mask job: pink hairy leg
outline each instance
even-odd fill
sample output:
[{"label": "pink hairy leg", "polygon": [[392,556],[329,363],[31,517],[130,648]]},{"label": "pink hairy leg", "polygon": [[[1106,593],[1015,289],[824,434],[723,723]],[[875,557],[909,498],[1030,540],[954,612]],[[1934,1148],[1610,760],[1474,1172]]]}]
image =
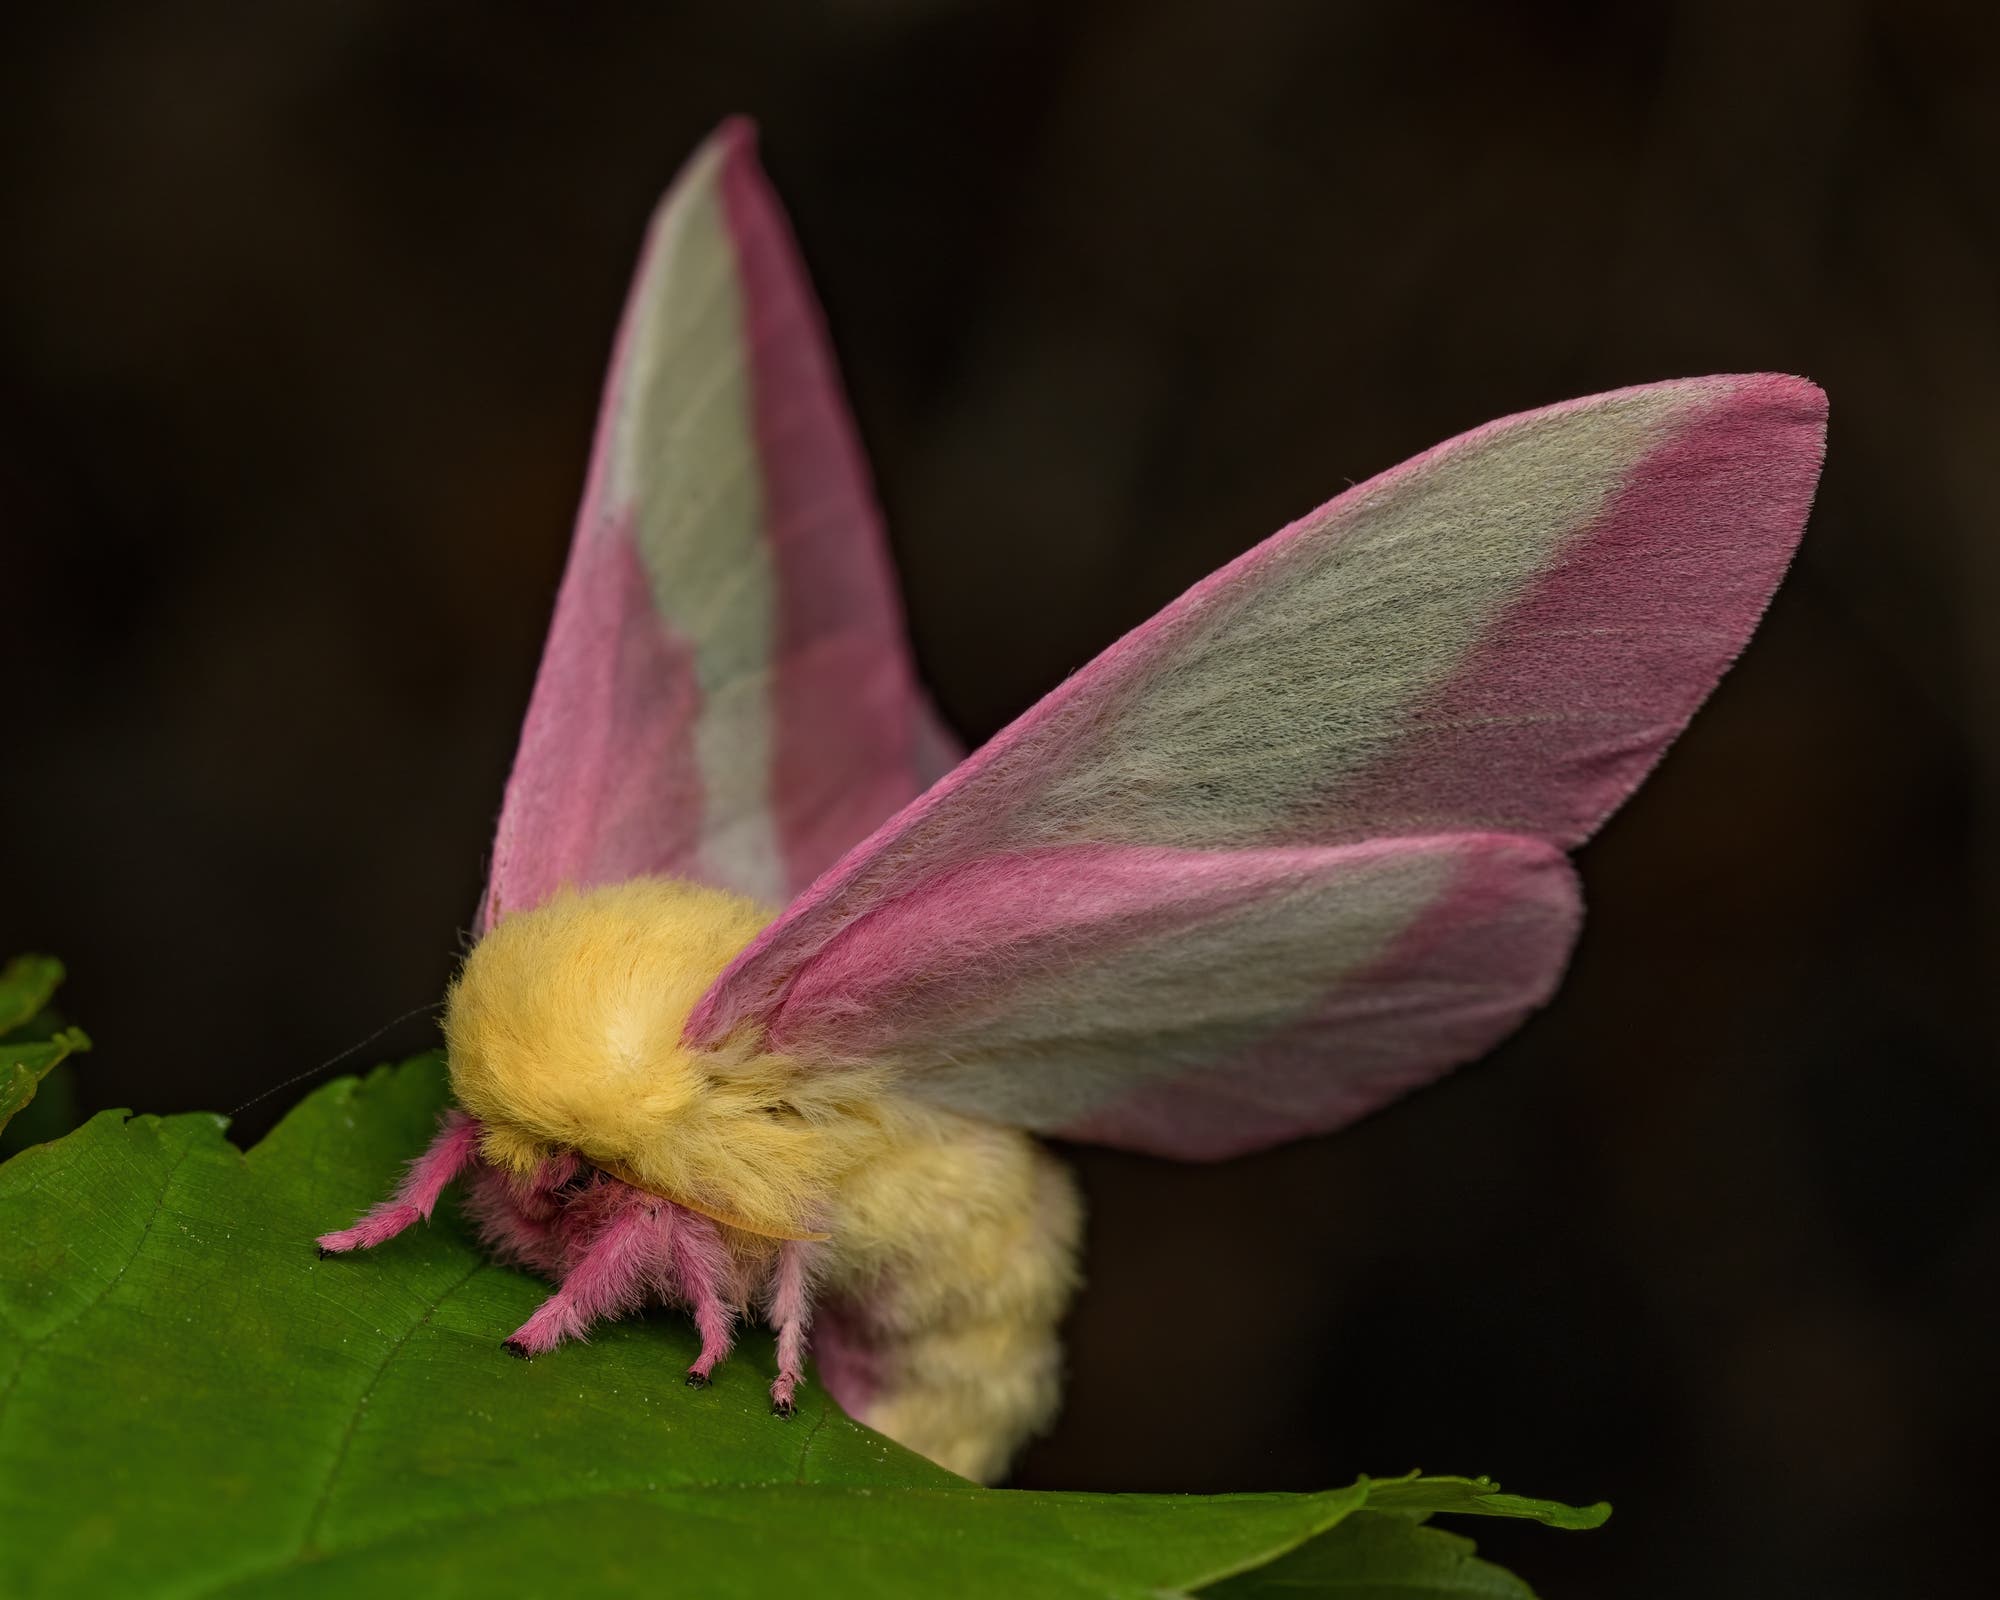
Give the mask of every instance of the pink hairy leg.
[{"label": "pink hairy leg", "polygon": [[702,1343],[699,1355],[686,1374],[688,1387],[706,1387],[711,1381],[713,1369],[727,1356],[733,1341],[733,1313],[724,1292],[729,1281],[730,1257],[716,1226],[708,1217],[668,1203],[659,1209],[655,1222],[656,1280],[662,1291],[685,1299],[692,1313]]},{"label": "pink hairy leg", "polygon": [[811,1321],[810,1276],[807,1252],[811,1247],[803,1242],[789,1241],[781,1245],[769,1282],[768,1318],[777,1335],[777,1374],[770,1389],[773,1413],[787,1419],[794,1416],[796,1388],[802,1377],[807,1335]]},{"label": "pink hairy leg", "polygon": [[349,1228],[320,1236],[316,1241],[321,1257],[378,1246],[420,1220],[428,1220],[443,1190],[477,1159],[480,1124],[463,1111],[451,1110],[441,1120],[440,1131],[427,1149],[411,1163],[404,1178],[392,1198],[378,1205]]},{"label": "pink hairy leg", "polygon": [[[653,1234],[657,1199],[616,1184],[617,1194],[607,1197],[602,1220],[565,1273],[560,1286],[505,1343],[507,1351],[524,1359],[550,1350],[565,1338],[584,1338],[591,1323],[635,1310],[643,1301],[654,1257]],[[578,1204],[571,1202],[564,1215]]]}]

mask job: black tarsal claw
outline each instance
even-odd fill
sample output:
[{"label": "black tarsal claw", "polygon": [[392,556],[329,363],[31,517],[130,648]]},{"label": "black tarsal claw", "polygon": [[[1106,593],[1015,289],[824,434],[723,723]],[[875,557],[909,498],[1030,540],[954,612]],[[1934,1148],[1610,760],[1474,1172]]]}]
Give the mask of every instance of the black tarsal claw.
[{"label": "black tarsal claw", "polygon": [[686,1384],[689,1388],[698,1389],[704,1389],[711,1386],[712,1380],[709,1374],[691,1370],[686,1377]]},{"label": "black tarsal claw", "polygon": [[316,1247],[316,1253],[318,1258],[323,1260],[334,1256],[339,1253],[322,1245]]},{"label": "black tarsal claw", "polygon": [[531,1359],[531,1353],[525,1345],[516,1339],[509,1339],[503,1342],[503,1349],[509,1354],[524,1361]]},{"label": "black tarsal claw", "polygon": [[771,1409],[773,1415],[783,1420],[789,1421],[795,1417],[797,1408],[794,1402],[789,1400],[773,1401]]}]

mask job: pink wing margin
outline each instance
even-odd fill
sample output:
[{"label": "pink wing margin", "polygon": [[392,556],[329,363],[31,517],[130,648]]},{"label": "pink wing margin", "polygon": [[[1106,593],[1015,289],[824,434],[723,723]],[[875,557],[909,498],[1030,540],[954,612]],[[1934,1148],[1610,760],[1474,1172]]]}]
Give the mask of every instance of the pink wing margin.
[{"label": "pink wing margin", "polygon": [[875,500],[824,330],[787,224],[757,164],[751,124],[726,123],[689,162],[656,212],[617,339],[578,525],[501,813],[479,932],[504,913],[537,904],[562,883],[587,886],[654,872],[694,878],[782,904],[949,765],[954,753],[917,687]]},{"label": "pink wing margin", "polygon": [[1577,925],[1577,897],[1562,852],[1585,839],[1643,778],[1749,638],[1801,535],[1824,447],[1825,396],[1805,380],[1756,374],[1651,384],[1512,417],[1466,434],[1334,499],[1224,568],[1103,654],[839,861],[723,974],[688,1023],[697,1047],[745,1035],[808,1060],[881,1059],[903,1066],[912,1093],[1037,1129],[1179,1156],[1218,1156],[1336,1126],[1489,1047],[1549,994]]}]

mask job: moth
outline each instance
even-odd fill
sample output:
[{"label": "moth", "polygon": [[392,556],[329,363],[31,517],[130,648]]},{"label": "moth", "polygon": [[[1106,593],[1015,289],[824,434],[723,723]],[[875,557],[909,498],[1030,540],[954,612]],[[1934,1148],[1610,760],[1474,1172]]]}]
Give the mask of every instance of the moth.
[{"label": "moth", "polygon": [[1209,576],[963,760],[916,681],[874,497],[815,304],[745,123],[732,122],[695,154],[656,213],[618,337],[579,520],[499,821],[475,942],[450,989],[444,1025],[455,1108],[390,1200],[319,1244],[323,1255],[376,1246],[423,1217],[456,1179],[489,1247],[560,1285],[505,1345],[531,1357],[656,1298],[688,1309],[701,1339],[687,1382],[704,1385],[753,1311],[777,1330],[773,1409],[791,1414],[809,1348],[826,1388],[851,1415],[962,1474],[990,1481],[1058,1404],[1060,1319],[1078,1283],[1078,1192],[1038,1134],[1206,1161],[1338,1128],[1486,1050],[1551,995],[1577,932],[1581,901],[1568,856],[1631,793],[1746,642],[1801,536],[1824,449],[1825,396],[1792,376],[1721,376],[1632,387],[1489,423],[1337,496]]}]

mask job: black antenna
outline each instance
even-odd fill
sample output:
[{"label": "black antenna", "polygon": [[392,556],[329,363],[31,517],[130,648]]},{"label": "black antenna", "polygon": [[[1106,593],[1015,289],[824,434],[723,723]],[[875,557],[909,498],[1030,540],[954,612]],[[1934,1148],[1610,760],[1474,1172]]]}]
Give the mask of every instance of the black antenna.
[{"label": "black antenna", "polygon": [[227,1113],[232,1118],[281,1090],[318,1075],[339,1064],[411,1018],[438,1009],[444,1002],[440,999],[412,1009],[392,1019],[367,1036],[317,1066],[276,1083]]}]

